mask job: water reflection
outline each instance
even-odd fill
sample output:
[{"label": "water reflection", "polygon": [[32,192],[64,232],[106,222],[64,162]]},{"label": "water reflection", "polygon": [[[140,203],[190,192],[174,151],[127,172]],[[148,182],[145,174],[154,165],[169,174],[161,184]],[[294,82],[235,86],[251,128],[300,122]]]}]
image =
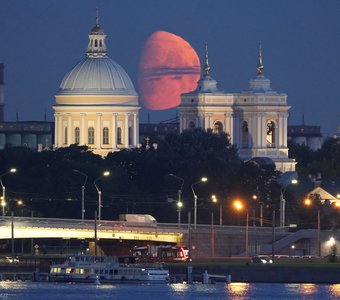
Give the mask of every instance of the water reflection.
[{"label": "water reflection", "polygon": [[316,293],[317,291],[316,285],[314,284],[300,284],[299,287],[299,293],[302,295],[311,295]]},{"label": "water reflection", "polygon": [[340,297],[340,284],[333,284],[329,286],[329,291],[330,295],[336,297]]},{"label": "water reflection", "polygon": [[171,284],[170,287],[174,292],[184,292],[189,289],[190,286],[187,284],[177,283],[173,283],[175,284]]},{"label": "water reflection", "polygon": [[226,284],[225,287],[225,288],[229,295],[230,297],[231,295],[232,299],[237,299],[242,300],[240,299],[245,299],[244,297],[246,296],[249,290],[250,286],[250,284],[248,283],[239,283],[235,282],[235,283]]}]

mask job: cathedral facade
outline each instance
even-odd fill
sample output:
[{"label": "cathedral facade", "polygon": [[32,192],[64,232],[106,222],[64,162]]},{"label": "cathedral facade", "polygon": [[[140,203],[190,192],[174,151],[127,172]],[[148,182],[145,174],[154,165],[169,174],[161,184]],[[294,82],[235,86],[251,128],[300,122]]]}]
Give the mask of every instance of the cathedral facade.
[{"label": "cathedral facade", "polygon": [[104,156],[111,152],[124,148],[137,147],[138,143],[138,117],[139,109],[138,96],[131,80],[123,68],[117,63],[108,57],[105,41],[106,36],[99,24],[99,19],[97,14],[96,25],[91,29],[86,55],[81,61],[64,76],[59,89],[55,97],[56,104],[53,108],[55,112],[55,147],[66,147],[72,144],[86,145],[95,153]]},{"label": "cathedral facade", "polygon": [[287,94],[278,93],[271,89],[270,80],[265,77],[263,73],[264,69],[262,61],[262,52],[260,47],[259,58],[256,77],[250,80],[249,89],[245,92],[229,94],[219,90],[217,86],[217,81],[210,76],[210,69],[208,59],[208,50],[206,45],[205,64],[204,73],[195,91],[181,95],[181,103],[178,108],[180,121],[180,133],[184,130],[193,128],[200,127],[206,130],[210,129],[215,133],[226,132],[230,137],[231,143],[237,146],[239,157],[244,160],[249,160],[256,157],[269,158],[274,162],[277,169],[283,172],[290,171],[295,171],[295,161],[288,158],[287,135],[288,124],[287,123],[289,106],[287,104]]}]

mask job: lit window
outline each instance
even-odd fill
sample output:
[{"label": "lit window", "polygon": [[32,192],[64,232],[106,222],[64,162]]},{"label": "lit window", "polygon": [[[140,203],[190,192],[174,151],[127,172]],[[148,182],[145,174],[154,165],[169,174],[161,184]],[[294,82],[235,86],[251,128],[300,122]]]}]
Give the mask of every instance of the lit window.
[{"label": "lit window", "polygon": [[119,126],[117,129],[117,144],[122,144],[122,130]]},{"label": "lit window", "polygon": [[109,144],[109,129],[106,127],[104,127],[103,130],[103,144]]},{"label": "lit window", "polygon": [[267,121],[266,135],[267,147],[270,148],[274,148],[275,146],[275,125],[273,121],[269,121],[268,123]]},{"label": "lit window", "polygon": [[89,127],[88,130],[88,144],[94,144],[94,129],[93,127]]},{"label": "lit window", "polygon": [[67,129],[67,127],[65,127],[64,132],[64,144],[67,144],[68,142],[68,137],[67,132],[68,134]]},{"label": "lit window", "polygon": [[80,131],[79,127],[76,127],[75,130],[75,144],[79,144],[80,140]]}]

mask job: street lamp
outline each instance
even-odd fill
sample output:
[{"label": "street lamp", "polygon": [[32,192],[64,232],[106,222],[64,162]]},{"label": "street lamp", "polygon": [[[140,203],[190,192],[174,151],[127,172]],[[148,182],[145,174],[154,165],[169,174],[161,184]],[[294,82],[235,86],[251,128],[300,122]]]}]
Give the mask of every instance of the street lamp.
[{"label": "street lamp", "polygon": [[4,184],[3,186],[3,182],[1,178],[6,175],[10,173],[15,173],[17,171],[16,168],[11,168],[10,170],[1,175],[0,176],[0,181],[2,188],[2,198],[1,202],[2,210],[2,215],[5,216],[5,208],[6,204],[5,189],[6,191]]},{"label": "street lamp", "polygon": [[[249,213],[247,208],[245,208],[246,210],[246,229],[245,246],[245,254],[247,258],[248,256],[248,241],[249,223]],[[238,200],[235,200],[233,203],[234,208],[239,211],[243,210],[244,208],[244,206],[242,202]]]},{"label": "street lamp", "polygon": [[101,218],[101,206],[102,208],[101,201],[101,192],[98,188],[96,182],[102,178],[110,175],[110,172],[109,171],[105,171],[102,176],[101,176],[94,180],[94,185],[97,191],[98,195],[98,219],[100,222]]},{"label": "street lamp", "polygon": [[203,177],[199,180],[201,181],[196,182],[191,185],[192,192],[194,197],[194,227],[196,230],[197,218],[197,196],[194,190],[194,186],[202,182],[207,182],[207,177]]},{"label": "street lamp", "polygon": [[73,171],[80,174],[81,175],[85,177],[84,183],[83,184],[81,188],[82,188],[82,195],[81,212],[81,217],[82,221],[84,221],[85,207],[85,187],[88,177],[86,174],[78,170],[74,169],[71,170]]},{"label": "street lamp", "polygon": [[[318,207],[317,216],[317,237],[318,253],[319,258],[321,255],[321,251],[320,234],[321,230],[320,217],[320,207],[318,204],[317,209]],[[312,202],[310,198],[306,198],[304,201],[304,205],[308,207],[310,207],[312,204]]]},{"label": "street lamp", "polygon": [[[222,205],[223,204],[219,203],[219,224],[222,225]],[[215,196],[217,195],[212,195],[211,198],[213,203],[217,203],[219,202],[217,197]]]},{"label": "street lamp", "polygon": [[184,179],[176,175],[172,174],[168,174],[168,175],[177,179],[181,181],[181,185],[179,190],[178,191],[178,200],[177,204],[178,210],[178,225],[182,224],[181,223],[181,209],[183,206],[183,204],[181,200],[181,196],[184,183]]},{"label": "street lamp", "polygon": [[[254,201],[253,204],[253,227],[257,226],[256,225],[255,223],[256,221],[256,205],[257,195],[253,195],[252,197]],[[261,208],[262,210],[262,205]]]},{"label": "street lamp", "polygon": [[297,179],[293,179],[287,184],[282,186],[280,190],[280,226],[283,230],[285,226],[285,211],[286,201],[284,197],[285,192],[288,186],[292,185],[292,184],[294,185],[298,183],[298,181]]}]

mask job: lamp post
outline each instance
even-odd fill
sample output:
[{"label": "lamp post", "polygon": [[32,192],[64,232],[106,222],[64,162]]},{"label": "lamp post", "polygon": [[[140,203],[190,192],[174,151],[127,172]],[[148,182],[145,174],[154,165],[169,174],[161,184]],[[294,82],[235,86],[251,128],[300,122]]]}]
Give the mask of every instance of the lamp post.
[{"label": "lamp post", "polygon": [[99,190],[97,185],[96,182],[102,178],[110,175],[110,172],[109,171],[105,171],[102,176],[101,176],[94,180],[94,185],[97,191],[98,195],[98,219],[100,222],[101,218],[101,191]]},{"label": "lamp post", "polygon": [[181,196],[184,183],[184,179],[176,175],[172,174],[168,174],[168,175],[177,179],[181,181],[181,185],[179,190],[178,191],[178,200],[177,204],[178,212],[178,225],[182,224],[181,223],[181,210],[183,206],[183,204],[181,200]]},{"label": "lamp post", "polygon": [[[317,242],[318,252],[318,256],[321,257],[321,245],[320,241],[321,225],[320,211],[320,207],[318,204],[317,219]],[[310,198],[306,198],[304,201],[304,205],[308,207],[310,207],[312,204],[312,202]]]},{"label": "lamp post", "polygon": [[[247,207],[246,209],[246,228],[245,245],[245,254],[247,258],[248,256],[248,242],[249,236],[248,238],[249,228],[249,213]],[[244,206],[242,202],[238,200],[235,200],[233,204],[235,209],[239,211],[240,211],[244,209]]]},{"label": "lamp post", "polygon": [[3,184],[2,177],[10,173],[15,173],[17,170],[15,168],[11,168],[9,171],[4,173],[5,174],[0,175],[0,181],[2,188],[2,199],[1,203],[2,209],[2,215],[5,216],[6,196],[5,198],[6,191],[5,193],[6,189],[5,186]]},{"label": "lamp post", "polygon": [[207,182],[207,177],[202,177],[200,181],[196,182],[191,185],[191,189],[194,197],[194,227],[196,230],[197,218],[197,196],[194,190],[194,186],[202,182]]},{"label": "lamp post", "polygon": [[285,212],[286,202],[284,196],[286,190],[288,186],[289,186],[292,184],[296,184],[298,183],[297,179],[292,179],[287,185],[283,186],[280,190],[280,226],[283,230],[285,226]]},{"label": "lamp post", "polygon": [[74,169],[72,170],[77,173],[78,173],[83,176],[85,177],[84,183],[83,184],[81,188],[82,190],[82,195],[81,212],[81,217],[82,221],[84,221],[85,207],[85,186],[87,182],[88,176],[84,173],[78,170]]},{"label": "lamp post", "polygon": [[253,195],[252,197],[254,201],[253,204],[253,227],[257,226],[256,225],[256,205],[257,195]]},{"label": "lamp post", "polygon": [[[219,225],[222,225],[223,221],[222,223],[222,205],[223,204],[219,203]],[[215,203],[219,202],[217,197],[215,196],[217,195],[212,195],[211,198],[213,203]]]}]

